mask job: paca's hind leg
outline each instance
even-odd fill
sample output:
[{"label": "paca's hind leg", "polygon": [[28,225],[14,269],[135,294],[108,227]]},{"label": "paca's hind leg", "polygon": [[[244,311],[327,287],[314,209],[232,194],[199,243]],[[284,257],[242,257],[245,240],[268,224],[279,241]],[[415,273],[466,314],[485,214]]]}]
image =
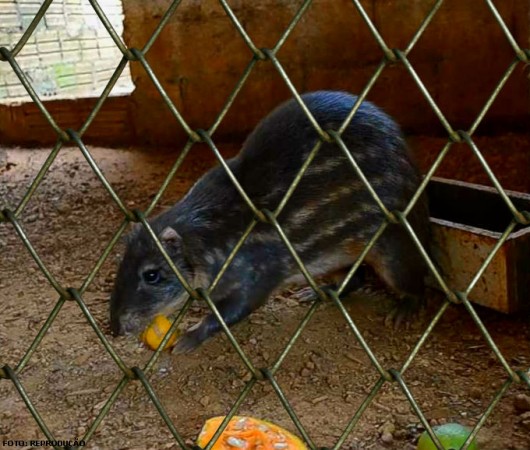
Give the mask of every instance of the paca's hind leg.
[{"label": "paca's hind leg", "polygon": [[[366,277],[365,270],[367,269],[363,266],[360,266],[352,277],[348,282],[341,293],[341,298],[343,298],[349,294],[358,290],[364,286]],[[334,280],[330,283],[325,285],[319,286],[321,290],[329,289],[336,291],[340,286],[348,271],[348,269],[342,269],[344,270],[337,271],[330,275],[330,279]],[[302,303],[307,302],[312,302],[317,299],[317,295],[313,289],[309,286],[301,289],[293,295],[294,298]]]},{"label": "paca's hind leg", "polygon": [[403,229],[389,228],[383,235],[375,247],[366,257],[367,264],[371,266],[384,283],[399,297],[399,304],[387,317],[384,323],[398,327],[404,322],[408,325],[424,304],[426,265],[418,249],[408,234]]}]

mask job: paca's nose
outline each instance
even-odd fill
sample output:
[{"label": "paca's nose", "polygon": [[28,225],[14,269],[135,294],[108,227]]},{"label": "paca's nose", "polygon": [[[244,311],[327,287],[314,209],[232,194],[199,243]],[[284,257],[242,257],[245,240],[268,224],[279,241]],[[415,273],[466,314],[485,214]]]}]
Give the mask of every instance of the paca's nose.
[{"label": "paca's nose", "polygon": [[117,308],[113,305],[115,305],[115,302],[114,295],[112,295],[110,301],[110,315],[109,322],[110,326],[111,334],[115,336],[122,334],[120,316],[117,311]]},{"label": "paca's nose", "polygon": [[118,315],[113,317],[111,314],[110,325],[110,329],[111,333],[115,336],[120,336],[124,334],[130,334],[136,332],[138,327],[138,323],[134,320],[132,320],[126,316],[120,316]]},{"label": "paca's nose", "polygon": [[110,324],[111,328],[111,333],[116,336],[134,333],[137,328],[135,324],[130,322],[121,320],[119,319],[111,320]]},{"label": "paca's nose", "polygon": [[124,330],[120,321],[119,318],[113,317],[111,315],[110,326],[111,332],[114,336],[118,336],[119,335],[124,334],[125,330]]},{"label": "paca's nose", "polygon": [[124,313],[111,312],[110,317],[110,325],[111,333],[115,336],[131,334],[135,334],[140,331],[143,323],[140,317],[134,314],[128,312]]},{"label": "paca's nose", "polygon": [[127,320],[127,316],[111,310],[110,317],[110,325],[111,333],[115,336],[117,336],[132,333],[134,330],[134,324],[132,320]]},{"label": "paca's nose", "polygon": [[133,331],[133,321],[130,320],[130,315],[124,309],[115,291],[113,291],[110,297],[110,316],[109,320],[110,326],[110,330],[112,335],[117,336],[130,333]]}]

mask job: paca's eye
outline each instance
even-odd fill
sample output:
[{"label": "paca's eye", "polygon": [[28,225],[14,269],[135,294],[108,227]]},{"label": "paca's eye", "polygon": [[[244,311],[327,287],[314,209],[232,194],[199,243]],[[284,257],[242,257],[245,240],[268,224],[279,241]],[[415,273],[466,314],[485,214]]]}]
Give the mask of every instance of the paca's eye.
[{"label": "paca's eye", "polygon": [[161,279],[161,275],[159,270],[148,270],[144,272],[143,272],[142,276],[145,282],[152,285],[159,283]]}]

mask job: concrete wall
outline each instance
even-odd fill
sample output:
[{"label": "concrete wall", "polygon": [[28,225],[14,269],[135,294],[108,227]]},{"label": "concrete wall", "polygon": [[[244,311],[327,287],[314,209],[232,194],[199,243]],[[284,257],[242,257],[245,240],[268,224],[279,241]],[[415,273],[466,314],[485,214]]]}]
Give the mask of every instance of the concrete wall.
[{"label": "concrete wall", "polygon": [[[216,0],[189,0],[183,2],[148,54],[147,59],[171,98],[193,128],[209,128],[252,56],[249,50]],[[515,55],[483,0],[447,0],[409,57],[433,96],[455,128],[467,128],[478,112]],[[383,54],[350,0],[315,0],[277,56],[299,91],[322,89],[342,89],[354,92],[361,90],[381,60]],[[90,138],[108,143],[106,136],[113,136],[109,143],[114,145],[151,143],[159,145],[180,145],[185,137],[139,63],[131,63],[131,70],[136,89],[127,103],[112,103],[106,115],[112,117],[114,111],[119,119],[109,124],[103,134],[92,128]],[[408,133],[442,133],[443,129],[404,67],[399,64],[387,68],[368,97],[395,116]],[[291,94],[270,62],[259,62],[217,133],[218,138],[245,135],[272,108]],[[362,2],[390,48],[404,49],[433,3],[419,0],[372,0]],[[231,6],[258,47],[272,47],[293,16],[299,3],[291,0],[262,0],[258,1],[232,0]],[[520,64],[489,113],[480,132],[527,129],[529,116],[528,72]],[[169,0],[124,0],[125,25],[124,38],[129,47],[143,47],[169,4]],[[519,44],[525,48],[529,46],[530,2],[516,0],[504,0],[496,4]],[[0,124],[18,115],[38,117],[32,105],[27,105],[24,113],[0,110]],[[41,142],[54,139],[53,133],[41,126],[42,134],[30,134]],[[10,140],[24,139],[20,132],[11,133]],[[77,101],[70,105],[75,113]],[[121,120],[130,120],[125,126]]]}]

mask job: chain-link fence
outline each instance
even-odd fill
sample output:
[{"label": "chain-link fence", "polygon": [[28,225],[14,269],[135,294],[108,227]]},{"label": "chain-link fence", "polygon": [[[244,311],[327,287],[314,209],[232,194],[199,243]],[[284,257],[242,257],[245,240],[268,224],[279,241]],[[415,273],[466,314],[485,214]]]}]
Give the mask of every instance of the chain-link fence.
[{"label": "chain-link fence", "polygon": [[[518,224],[529,225],[530,211],[519,211],[513,204],[473,140],[475,131],[517,66],[529,63],[530,50],[521,48],[492,1],[485,2],[513,50],[513,59],[468,130],[455,130],[440,109],[408,57],[444,1],[436,1],[407,46],[402,49],[390,49],[360,1],[353,0],[354,6],[380,47],[381,60],[345,121],[338,130],[323,129],[305,105],[277,56],[280,50],[311,4],[311,0],[304,0],[274,48],[258,49],[227,0],[218,0],[222,7],[253,55],[223,108],[208,130],[193,130],[166,92],[145,57],[164,27],[171,19],[182,1],[173,1],[150,38],[141,49],[127,47],[114,29],[96,0],[89,1],[123,56],[92,112],[78,130],[62,129],[48,111],[17,62],[17,56],[42,19],[53,0],[45,0],[21,39],[12,49],[0,48],[0,63],[9,65],[57,135],[57,143],[18,205],[1,205],[0,222],[10,224],[59,296],[54,308],[16,367],[3,366],[0,370],[0,379],[11,381],[48,440],[57,440],[18,378],[51,326],[66,301],[76,302],[103,345],[124,375],[81,440],[89,441],[127,384],[136,380],[140,382],[181,448],[190,448],[172,422],[148,379],[160,355],[161,350],[194,301],[206,303],[220,321],[228,339],[252,375],[206,448],[211,448],[256,383],[269,382],[303,439],[312,450],[316,448],[313,440],[302,424],[275,376],[290,350],[322,302],[330,302],[337,307],[379,375],[378,381],[369,389],[369,393],[350,419],[333,448],[337,449],[342,446],[371,402],[386,383],[397,383],[438,448],[443,448],[403,376],[451,303],[462,303],[507,374],[503,383],[478,421],[463,448],[467,448],[512,383],[521,383],[530,389],[530,376],[528,372],[514,370],[497,346],[469,301],[468,296],[498,251]],[[364,249],[337,291],[320,289],[294,249],[277,218],[324,142],[333,142],[349,156],[341,135],[353,118],[357,110],[387,66],[402,63],[447,132],[447,140],[407,207],[402,211],[389,211],[365,178],[355,160],[349,157],[351,165],[383,212],[386,218]],[[272,64],[286,84],[316,130],[320,139],[275,211],[259,210],[242,188],[223,158],[214,141],[214,135],[254,68],[261,64]],[[83,140],[83,135],[98,113],[129,61],[135,61],[143,67],[176,121],[187,132],[188,140],[158,191],[145,211],[132,210],[127,207],[105,177]],[[478,159],[495,187],[513,215],[513,219],[464,291],[452,292],[406,218],[454,143],[467,143]],[[130,222],[139,222],[148,232],[190,296],[178,314],[160,347],[143,368],[127,366],[100,328],[83,300],[83,296]],[[263,368],[256,367],[225,323],[211,298],[211,294],[239,250],[256,225],[261,222],[273,227],[289,250],[307,281],[318,295],[277,360],[271,366]],[[339,298],[344,288],[357,271],[367,254],[388,225],[396,222],[407,230],[445,295],[446,299],[399,369],[385,367],[371,349]],[[191,286],[173,263],[147,220],[193,146],[198,142],[206,143],[224,168],[253,214],[253,219],[210,286]],[[123,221],[83,283],[77,289],[61,285],[46,266],[28,237],[20,221],[26,206],[63,147],[67,143],[76,145],[123,214]]]}]

